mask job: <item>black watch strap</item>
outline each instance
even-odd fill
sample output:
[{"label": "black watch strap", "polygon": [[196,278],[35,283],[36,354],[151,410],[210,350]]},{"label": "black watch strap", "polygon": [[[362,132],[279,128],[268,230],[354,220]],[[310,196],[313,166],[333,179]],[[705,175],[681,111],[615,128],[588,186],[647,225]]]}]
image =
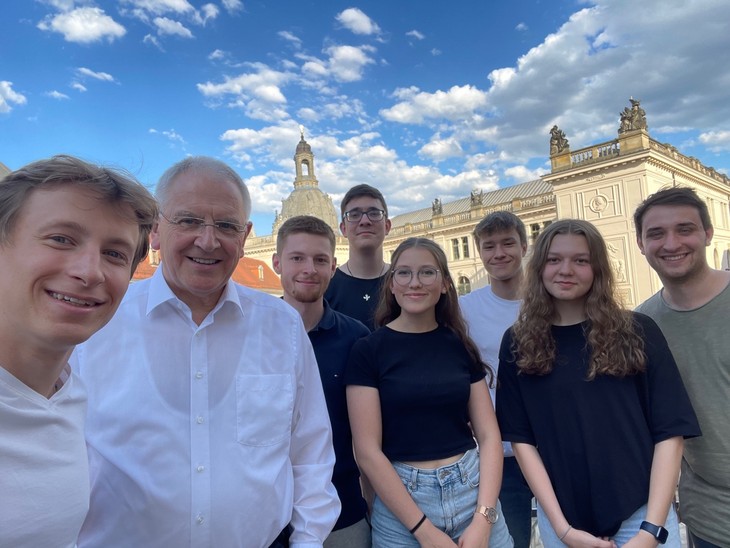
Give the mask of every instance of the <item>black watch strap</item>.
[{"label": "black watch strap", "polygon": [[641,524],[640,529],[645,531],[649,533],[656,539],[658,543],[663,544],[665,543],[668,537],[668,530],[661,526],[656,525],[646,521],[643,521]]}]

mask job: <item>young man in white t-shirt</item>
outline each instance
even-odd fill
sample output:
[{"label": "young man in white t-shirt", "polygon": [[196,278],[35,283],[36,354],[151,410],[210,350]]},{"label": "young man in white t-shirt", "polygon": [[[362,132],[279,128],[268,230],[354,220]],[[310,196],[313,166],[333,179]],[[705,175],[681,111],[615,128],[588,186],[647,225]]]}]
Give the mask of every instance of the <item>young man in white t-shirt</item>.
[{"label": "young man in white t-shirt", "polygon": [[[499,362],[499,350],[503,334],[516,320],[520,308],[519,289],[523,277],[522,262],[527,250],[526,230],[522,221],[514,214],[504,211],[488,214],[476,227],[473,234],[484,266],[490,277],[490,285],[472,292],[460,298],[460,308],[469,328],[469,334],[479,348],[483,360],[491,366],[496,374]],[[515,543],[515,548],[527,548],[530,543],[532,494],[523,477],[509,443],[504,443],[504,462],[502,486],[499,498],[507,525]],[[493,405],[495,401],[495,388],[490,388]]]},{"label": "young man in white t-shirt", "polygon": [[3,304],[0,310],[0,426],[0,546],[17,548],[74,547],[89,506],[89,473],[84,431],[87,397],[83,384],[67,363],[73,348],[90,337],[110,320],[124,296],[137,263],[147,254],[149,234],[157,214],[156,201],[143,186],[125,174],[88,164],[71,156],[58,156],[35,162],[8,174],[0,183],[0,298]]}]

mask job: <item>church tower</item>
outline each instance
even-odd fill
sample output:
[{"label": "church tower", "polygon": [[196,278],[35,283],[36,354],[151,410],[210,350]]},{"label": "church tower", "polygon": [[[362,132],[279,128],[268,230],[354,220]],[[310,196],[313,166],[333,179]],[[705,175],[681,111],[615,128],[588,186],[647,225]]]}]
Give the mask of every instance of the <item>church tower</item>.
[{"label": "church tower", "polygon": [[304,138],[304,129],[300,127],[301,137],[294,154],[295,170],[294,190],[288,197],[282,200],[281,214],[277,212],[272,228],[272,234],[276,235],[281,225],[289,218],[299,215],[312,215],[325,221],[337,234],[339,225],[337,212],[330,197],[320,189],[315,173],[314,164],[314,155],[310,146]]}]

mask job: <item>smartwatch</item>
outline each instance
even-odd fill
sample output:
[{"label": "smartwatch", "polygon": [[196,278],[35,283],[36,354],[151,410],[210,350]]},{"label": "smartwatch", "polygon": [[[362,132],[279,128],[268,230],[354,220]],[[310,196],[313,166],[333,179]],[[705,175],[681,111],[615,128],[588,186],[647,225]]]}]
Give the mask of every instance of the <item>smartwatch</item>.
[{"label": "smartwatch", "polygon": [[641,524],[640,529],[645,531],[652,535],[659,544],[663,544],[667,541],[668,535],[668,530],[661,526],[656,525],[646,521],[643,521]]},{"label": "smartwatch", "polygon": [[482,515],[491,525],[497,522],[499,517],[497,510],[493,507],[489,507],[482,505],[477,507],[475,513]]}]

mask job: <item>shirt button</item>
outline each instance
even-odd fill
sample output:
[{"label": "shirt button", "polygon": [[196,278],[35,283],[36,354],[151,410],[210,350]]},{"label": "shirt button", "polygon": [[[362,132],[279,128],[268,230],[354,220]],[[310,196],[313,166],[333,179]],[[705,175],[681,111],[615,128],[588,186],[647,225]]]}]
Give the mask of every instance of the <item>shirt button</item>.
[{"label": "shirt button", "polygon": [[206,468],[202,465],[198,465],[196,469],[199,473],[204,471],[205,469]]},{"label": "shirt button", "polygon": [[196,521],[198,525],[202,525],[204,523],[205,519],[203,515],[202,514],[198,514],[196,518]]},{"label": "shirt button", "polygon": [[204,418],[202,416],[198,416],[196,417],[196,421],[198,424],[202,424],[204,422]]},{"label": "shirt button", "polygon": [[200,379],[203,378],[203,373],[201,371],[197,371],[199,372],[196,372],[195,377],[196,379]]}]

